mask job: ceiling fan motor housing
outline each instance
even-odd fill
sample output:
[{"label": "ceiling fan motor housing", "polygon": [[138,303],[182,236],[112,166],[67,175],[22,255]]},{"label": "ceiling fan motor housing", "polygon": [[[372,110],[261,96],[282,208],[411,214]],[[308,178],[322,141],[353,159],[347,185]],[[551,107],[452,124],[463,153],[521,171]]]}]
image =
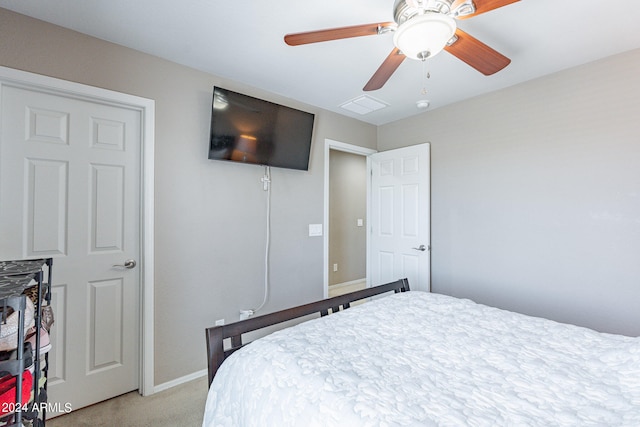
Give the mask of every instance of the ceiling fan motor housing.
[{"label": "ceiling fan motor housing", "polygon": [[466,0],[462,2],[455,0],[396,0],[394,4],[393,10],[395,22],[399,25],[415,16],[423,14],[428,12],[448,15],[454,18],[462,17],[474,14],[477,10],[472,0]]},{"label": "ceiling fan motor housing", "polygon": [[454,1],[455,0],[396,0],[394,4],[394,19],[398,25],[400,25],[415,16],[423,14],[427,12],[440,13],[447,15],[451,12],[451,7]]}]

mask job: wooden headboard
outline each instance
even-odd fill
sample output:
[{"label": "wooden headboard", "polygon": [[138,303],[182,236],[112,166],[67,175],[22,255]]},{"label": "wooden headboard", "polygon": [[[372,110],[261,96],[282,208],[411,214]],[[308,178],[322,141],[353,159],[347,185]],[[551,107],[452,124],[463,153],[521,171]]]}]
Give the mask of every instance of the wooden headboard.
[{"label": "wooden headboard", "polygon": [[[242,334],[264,328],[290,320],[317,313],[323,316],[345,309],[349,308],[351,303],[360,300],[391,291],[395,293],[409,291],[409,284],[406,278],[394,282],[369,288],[287,309],[264,315],[255,317],[225,325],[210,327],[205,330],[206,337],[208,368],[208,384],[210,385],[217,371],[226,358],[244,345],[242,341]],[[224,341],[229,337],[231,341],[231,347],[224,351]]]}]

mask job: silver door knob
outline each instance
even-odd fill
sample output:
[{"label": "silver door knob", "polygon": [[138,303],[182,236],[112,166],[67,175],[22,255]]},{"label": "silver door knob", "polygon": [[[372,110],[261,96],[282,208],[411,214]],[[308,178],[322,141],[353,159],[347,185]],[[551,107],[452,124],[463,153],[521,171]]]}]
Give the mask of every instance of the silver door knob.
[{"label": "silver door knob", "polygon": [[137,265],[136,261],[132,259],[129,259],[125,261],[123,265],[117,264],[113,265],[114,268],[121,268],[132,269]]},{"label": "silver door knob", "polygon": [[420,246],[416,248],[417,247],[412,248],[412,249],[420,251],[426,251],[427,249],[427,247],[424,244],[420,245]]}]

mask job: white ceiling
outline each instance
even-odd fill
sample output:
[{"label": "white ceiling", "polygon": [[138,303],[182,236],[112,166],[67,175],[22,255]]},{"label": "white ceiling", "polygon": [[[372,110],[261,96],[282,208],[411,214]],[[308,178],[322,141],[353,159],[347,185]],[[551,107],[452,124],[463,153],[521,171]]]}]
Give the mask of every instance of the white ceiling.
[{"label": "white ceiling", "polygon": [[[640,0],[524,0],[463,21],[457,21],[460,28],[510,58],[512,62],[507,68],[490,77],[484,76],[448,53],[444,51],[427,62],[430,79],[423,79],[423,63],[407,59],[382,89],[367,93],[390,106],[363,116],[340,109],[340,105],[363,94],[362,88],[393,48],[391,34],[340,40],[309,45],[290,47],[283,42],[283,36],[289,33],[393,20],[393,0],[254,0],[0,0],[0,7],[5,8],[220,76],[378,125],[423,112],[416,107],[416,100],[428,98],[432,109],[581,64],[640,47]],[[426,82],[427,96],[420,94]]]}]

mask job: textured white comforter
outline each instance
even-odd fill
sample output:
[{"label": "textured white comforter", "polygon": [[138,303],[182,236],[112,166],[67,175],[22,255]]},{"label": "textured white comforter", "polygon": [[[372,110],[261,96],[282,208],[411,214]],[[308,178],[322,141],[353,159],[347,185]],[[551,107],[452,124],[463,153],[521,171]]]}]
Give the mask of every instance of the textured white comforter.
[{"label": "textured white comforter", "polygon": [[220,368],[209,391],[203,422],[203,427],[224,426],[574,426],[640,426],[640,339],[599,333],[583,328],[517,314],[442,295],[412,291],[384,297],[359,306],[274,333],[254,342],[232,355]]}]

